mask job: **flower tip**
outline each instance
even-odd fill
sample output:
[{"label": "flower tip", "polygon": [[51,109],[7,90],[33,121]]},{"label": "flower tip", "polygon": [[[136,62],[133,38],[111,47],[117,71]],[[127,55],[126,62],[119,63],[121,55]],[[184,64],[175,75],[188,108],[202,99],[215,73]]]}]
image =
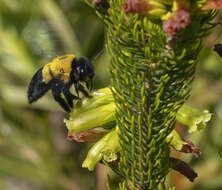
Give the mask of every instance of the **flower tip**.
[{"label": "flower tip", "polygon": [[86,168],[90,171],[93,171],[95,167],[95,166],[94,162],[93,164],[89,162],[87,161],[89,160],[85,160],[82,164],[82,168]]}]

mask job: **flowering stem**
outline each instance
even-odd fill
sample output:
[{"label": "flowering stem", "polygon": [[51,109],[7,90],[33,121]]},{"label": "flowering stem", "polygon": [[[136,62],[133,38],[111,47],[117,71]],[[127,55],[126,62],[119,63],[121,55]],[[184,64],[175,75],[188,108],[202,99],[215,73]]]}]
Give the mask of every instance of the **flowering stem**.
[{"label": "flowering stem", "polygon": [[[120,153],[119,170],[121,174],[126,180],[119,184],[119,189],[148,190],[158,189],[160,185],[165,178],[169,171],[170,165],[170,150],[166,138],[174,128],[177,112],[188,98],[190,94],[190,84],[194,77],[197,56],[201,48],[201,44],[202,38],[208,34],[211,28],[208,24],[215,15],[211,12],[201,12],[201,9],[195,5],[196,1],[179,0],[174,2],[165,0],[160,0],[154,5],[152,0],[101,0],[99,2],[95,0],[93,2],[98,14],[104,21],[107,27],[107,47],[111,60],[110,70],[112,89],[116,110],[115,117],[116,123],[120,130],[119,135],[121,151]],[[108,6],[104,6],[103,2],[108,3]],[[143,7],[147,8],[145,13]],[[187,4],[182,2],[191,2]]]}]

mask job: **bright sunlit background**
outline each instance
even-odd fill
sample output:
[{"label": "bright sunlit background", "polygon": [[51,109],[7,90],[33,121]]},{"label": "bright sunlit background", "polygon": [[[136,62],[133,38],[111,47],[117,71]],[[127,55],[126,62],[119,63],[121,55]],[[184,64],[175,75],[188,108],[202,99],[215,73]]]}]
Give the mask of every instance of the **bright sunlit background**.
[{"label": "bright sunlit background", "polygon": [[[70,53],[86,56],[93,61],[96,69],[96,75],[94,83],[96,89],[107,86],[110,82],[106,71],[109,61],[106,53],[94,60],[95,56],[104,48],[105,38],[105,29],[103,24],[93,11],[82,0],[0,0],[0,190],[105,190],[104,182],[106,172],[101,164],[94,173],[80,167],[90,145],[67,141],[67,131],[63,123],[63,118],[67,116],[54,101],[50,93],[32,106],[28,105],[26,93],[28,84],[33,74],[42,66],[57,56]],[[222,151],[222,59],[212,49],[214,44],[222,41],[222,26],[218,26],[206,40],[200,57],[195,80],[193,84],[193,89],[189,104],[200,108],[207,108],[213,113],[213,117],[208,126],[203,132],[193,134],[190,138],[194,143],[200,147],[203,154],[200,158],[195,158],[191,155],[177,154],[177,157],[182,157],[193,166],[200,176],[193,184],[175,171],[170,176],[172,183],[176,185],[176,190],[222,190],[222,182]],[[180,131],[185,138],[187,136],[187,132],[180,127]]]}]

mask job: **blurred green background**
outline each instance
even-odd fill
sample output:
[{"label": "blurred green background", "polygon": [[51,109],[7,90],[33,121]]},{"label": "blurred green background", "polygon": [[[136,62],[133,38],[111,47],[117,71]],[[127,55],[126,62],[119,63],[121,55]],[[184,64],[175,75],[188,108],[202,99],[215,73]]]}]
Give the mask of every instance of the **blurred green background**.
[{"label": "blurred green background", "polygon": [[[105,190],[106,169],[101,165],[93,172],[81,168],[81,164],[91,145],[67,141],[67,132],[62,119],[67,116],[54,101],[50,93],[45,96],[36,103],[30,106],[27,102],[26,92],[28,84],[33,74],[43,65],[56,56],[70,53],[87,56],[92,60],[104,48],[105,36],[105,28],[92,9],[80,0],[0,0],[0,190]],[[196,190],[222,190],[222,158],[219,153],[222,152],[222,59],[212,49],[214,44],[222,41],[222,27],[218,26],[206,40],[200,57],[195,80],[193,84],[193,89],[189,104],[200,108],[208,108],[214,115],[206,130],[188,137],[196,144],[200,146],[203,155],[198,159],[190,155],[177,154],[177,157],[181,157],[192,165],[199,174],[199,178],[193,183],[188,182],[183,176],[173,171],[170,175],[171,182],[176,185],[176,189],[181,190],[191,189]],[[109,63],[107,54],[103,53],[94,63],[96,70],[95,87],[96,89],[109,85],[109,80],[106,70]],[[188,139],[187,133],[181,125],[179,131]]]}]

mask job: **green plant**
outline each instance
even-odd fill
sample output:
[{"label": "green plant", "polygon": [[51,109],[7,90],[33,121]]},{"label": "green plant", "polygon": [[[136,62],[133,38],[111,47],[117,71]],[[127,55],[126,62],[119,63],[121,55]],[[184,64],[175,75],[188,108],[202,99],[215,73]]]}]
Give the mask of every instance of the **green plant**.
[{"label": "green plant", "polygon": [[[89,153],[83,165],[91,170],[99,160],[111,166],[123,179],[119,185],[119,189],[130,189],[149,190],[164,188],[164,183],[166,176],[171,168],[180,172],[193,181],[197,174],[187,165],[182,161],[170,157],[170,145],[180,151],[189,152],[193,152],[197,157],[199,154],[199,149],[194,147],[192,143],[179,142],[180,137],[174,130],[176,118],[189,127],[189,133],[205,126],[205,122],[211,118],[209,112],[200,112],[194,108],[183,105],[190,95],[190,85],[193,80],[196,66],[196,61],[201,48],[203,39],[218,23],[213,21],[217,13],[214,9],[221,9],[220,4],[213,1],[201,1],[177,0],[173,1],[163,0],[154,1],[150,0],[96,0],[86,2],[94,8],[99,16],[104,22],[107,28],[107,48],[110,55],[111,62],[111,66],[109,70],[115,107],[115,116],[113,115],[115,122],[116,130],[111,131],[95,144]],[[73,135],[73,138],[79,140],[82,138],[77,135],[82,132],[80,136],[84,136],[84,131],[104,125],[104,123],[88,124],[84,126],[84,121],[79,126],[78,121],[78,109],[76,114],[71,115],[70,120],[66,121],[68,128]],[[90,112],[86,110],[82,112],[87,121],[87,113],[90,119],[87,122],[92,123]],[[100,112],[98,108],[89,107],[92,114],[95,109],[98,117]],[[109,143],[114,139],[118,140],[119,143]],[[202,118],[196,120],[191,118],[196,116]],[[105,108],[105,105],[99,105],[100,109]],[[185,143],[190,148],[184,149]],[[107,110],[112,104],[107,104]],[[110,117],[110,112],[106,114]],[[114,126],[110,124],[108,128]],[[104,109],[100,114],[104,113]]]}]

